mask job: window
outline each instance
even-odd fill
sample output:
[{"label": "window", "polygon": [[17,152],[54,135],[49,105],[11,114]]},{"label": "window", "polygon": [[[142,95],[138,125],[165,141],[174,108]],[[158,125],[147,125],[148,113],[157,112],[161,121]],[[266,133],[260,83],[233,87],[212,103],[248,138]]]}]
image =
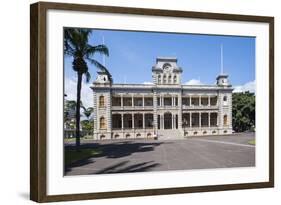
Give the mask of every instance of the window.
[{"label": "window", "polygon": [[163,84],[167,83],[166,82],[166,75],[164,75],[163,78]]},{"label": "window", "polygon": [[177,76],[175,74],[174,79],[174,83],[177,83]]},{"label": "window", "polygon": [[164,97],[164,106],[172,106],[172,98],[170,97]]},{"label": "window", "polygon": [[104,96],[100,96],[99,99],[99,107],[101,107],[101,108],[105,107],[105,100]]},{"label": "window", "polygon": [[132,106],[132,97],[124,97],[123,100],[123,106]]},{"label": "window", "polygon": [[211,106],[216,106],[217,104],[217,97],[215,96],[216,97],[212,97],[210,98],[210,102]]},{"label": "window", "polygon": [[175,97],[175,102],[174,100],[175,106],[178,106],[178,97]]},{"label": "window", "polygon": [[227,98],[227,96],[224,96],[223,99],[223,105],[226,106],[228,105]]},{"label": "window", "polygon": [[134,106],[143,106],[143,98],[141,97],[135,97],[134,100]]},{"label": "window", "polygon": [[217,126],[217,115],[218,117],[217,113],[211,113],[210,116],[210,126],[213,127]]},{"label": "window", "polygon": [[190,104],[190,98],[188,97],[183,97],[182,100],[182,105],[187,106],[191,105]]},{"label": "window", "polygon": [[151,97],[145,97],[144,100],[144,106],[153,106],[153,98]]},{"label": "window", "polygon": [[199,106],[199,97],[192,97],[191,100],[191,105],[198,106]]},{"label": "window", "polygon": [[158,83],[161,84],[161,75],[158,75]]},{"label": "window", "polygon": [[226,126],[227,126],[227,115],[224,115],[223,118],[223,125]]},{"label": "window", "polygon": [[168,78],[168,83],[171,83],[171,78],[172,78],[170,74]]},{"label": "window", "polygon": [[106,127],[105,119],[106,118],[102,117],[100,119],[100,129],[105,129]]},{"label": "window", "polygon": [[121,97],[112,97],[112,106],[121,106]]}]

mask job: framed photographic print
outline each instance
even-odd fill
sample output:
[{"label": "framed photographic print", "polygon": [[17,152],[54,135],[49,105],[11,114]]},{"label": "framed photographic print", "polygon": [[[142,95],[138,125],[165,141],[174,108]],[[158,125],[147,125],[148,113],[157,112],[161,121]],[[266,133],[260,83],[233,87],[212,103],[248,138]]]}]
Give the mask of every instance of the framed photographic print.
[{"label": "framed photographic print", "polygon": [[31,200],[43,202],[154,195],[274,187],[274,21],[273,17],[132,8],[39,2],[31,5],[30,26],[31,97],[30,104],[31,132],[30,149],[30,184]]}]

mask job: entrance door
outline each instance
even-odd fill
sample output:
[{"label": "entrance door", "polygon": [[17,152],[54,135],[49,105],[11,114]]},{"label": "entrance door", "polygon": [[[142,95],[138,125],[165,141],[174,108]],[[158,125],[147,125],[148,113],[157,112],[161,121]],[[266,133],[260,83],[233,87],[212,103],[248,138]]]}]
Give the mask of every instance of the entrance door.
[{"label": "entrance door", "polygon": [[164,129],[172,129],[172,114],[170,113],[165,113],[164,116]]}]

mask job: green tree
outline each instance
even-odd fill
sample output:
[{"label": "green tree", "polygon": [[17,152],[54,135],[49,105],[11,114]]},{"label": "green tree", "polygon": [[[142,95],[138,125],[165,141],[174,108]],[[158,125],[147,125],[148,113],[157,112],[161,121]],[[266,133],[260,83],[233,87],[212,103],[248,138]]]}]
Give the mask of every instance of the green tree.
[{"label": "green tree", "polygon": [[82,130],[91,131],[93,130],[93,124],[90,120],[86,119],[87,120],[82,120],[81,122]]},{"label": "green tree", "polygon": [[255,127],[255,97],[254,93],[246,92],[244,93],[233,93],[232,103],[232,107],[233,111],[232,110],[233,119],[232,117],[233,123],[233,127],[234,131],[238,132],[249,131],[253,131]]},{"label": "green tree", "polygon": [[69,115],[71,111],[71,110],[75,110],[76,106],[76,101],[72,100],[65,100],[64,109],[64,121],[67,121],[69,117]]},{"label": "green tree", "polygon": [[93,113],[94,109],[93,107],[89,107],[87,108],[82,105],[83,113],[87,119],[82,121],[81,123],[82,127],[82,130],[93,131],[93,123],[90,119],[91,114]]},{"label": "green tree", "polygon": [[[105,71],[109,73],[103,65],[93,58],[96,53],[102,54],[108,56],[109,54],[108,48],[104,45],[100,45],[94,46],[89,43],[89,38],[92,32],[93,31],[89,29],[67,28],[64,31],[64,54],[73,58],[72,66],[73,70],[77,73],[77,98],[76,102],[81,102],[81,95],[82,79],[84,74],[86,78],[86,82],[89,82],[91,76],[88,70],[88,64],[92,64],[101,70]],[[76,103],[76,108],[76,149],[79,150],[80,144],[80,103]]]},{"label": "green tree", "polygon": [[[73,112],[77,111],[76,110],[76,101],[74,100],[65,100],[64,109],[64,122],[66,125],[68,127],[72,129],[76,128],[74,127],[76,126],[72,123],[75,123],[75,120],[73,120]],[[84,107],[82,103],[82,101],[80,101],[80,107]],[[80,116],[81,118],[81,115]]]}]

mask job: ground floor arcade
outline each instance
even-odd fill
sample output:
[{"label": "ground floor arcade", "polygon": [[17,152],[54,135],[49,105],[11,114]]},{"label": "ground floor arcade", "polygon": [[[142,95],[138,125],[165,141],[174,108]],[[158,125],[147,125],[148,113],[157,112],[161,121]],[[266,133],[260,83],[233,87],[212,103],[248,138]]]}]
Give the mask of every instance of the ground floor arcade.
[{"label": "ground floor arcade", "polygon": [[[136,112],[136,111],[128,111],[124,112],[113,112],[111,116],[111,128],[110,132],[103,131],[100,126],[100,131],[96,136],[97,139],[104,139],[133,138],[152,138],[159,135],[159,133],[166,133],[173,134],[182,136],[205,135],[212,135],[220,133],[218,125],[219,119],[218,111],[185,111],[179,116],[179,111],[166,111],[155,114],[151,111]],[[227,127],[228,123],[226,118],[223,125]],[[106,124],[102,123],[101,126],[107,126]]]}]

